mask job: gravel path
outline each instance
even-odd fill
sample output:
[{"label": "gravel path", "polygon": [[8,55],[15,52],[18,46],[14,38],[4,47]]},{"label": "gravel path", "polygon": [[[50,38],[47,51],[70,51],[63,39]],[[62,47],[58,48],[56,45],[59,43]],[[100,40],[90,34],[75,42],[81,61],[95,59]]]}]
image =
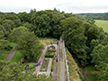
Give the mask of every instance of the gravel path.
[{"label": "gravel path", "polygon": [[[54,68],[53,68],[53,74],[52,74],[52,78],[54,81],[57,81],[57,76],[58,76],[58,62],[56,62],[56,59],[54,60]],[[55,54],[57,56],[58,53],[58,45],[57,44],[54,44],[55,47],[56,47],[56,53]],[[58,58],[58,57],[57,57]]]},{"label": "gravel path", "polygon": [[15,49],[16,45],[15,45],[12,50],[11,50],[9,54],[5,60],[8,61],[10,61],[15,53],[17,51]]},{"label": "gravel path", "polygon": [[63,48],[63,44],[60,40],[59,45],[59,54],[58,52],[59,64],[61,64],[57,66],[59,66],[59,78],[58,76],[59,81],[65,81],[66,79],[66,77],[65,70],[66,72],[65,63],[64,59],[65,60],[64,58],[64,54],[62,50]]}]

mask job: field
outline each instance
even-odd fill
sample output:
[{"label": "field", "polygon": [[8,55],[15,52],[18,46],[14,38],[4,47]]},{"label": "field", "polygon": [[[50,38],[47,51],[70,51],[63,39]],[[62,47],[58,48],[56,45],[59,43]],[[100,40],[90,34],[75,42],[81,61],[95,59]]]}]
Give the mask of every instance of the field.
[{"label": "field", "polygon": [[108,20],[95,20],[95,24],[99,27],[102,27],[105,32],[108,32]]}]

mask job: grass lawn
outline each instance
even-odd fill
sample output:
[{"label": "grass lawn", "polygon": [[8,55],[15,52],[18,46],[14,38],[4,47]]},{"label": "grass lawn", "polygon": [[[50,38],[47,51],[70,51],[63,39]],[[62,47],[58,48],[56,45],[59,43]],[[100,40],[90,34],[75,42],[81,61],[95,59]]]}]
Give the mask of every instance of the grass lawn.
[{"label": "grass lawn", "polygon": [[13,62],[17,62],[18,63],[23,57],[23,55],[19,52],[21,51],[16,51],[14,55],[11,60]]},{"label": "grass lawn", "polygon": [[91,81],[97,81],[96,74],[97,73],[91,73],[93,72],[97,71],[96,70],[94,66],[90,65],[91,66],[87,66],[84,68],[88,77],[90,80]]},{"label": "grass lawn", "polygon": [[12,42],[9,41],[9,45],[12,47],[14,47],[16,43]]},{"label": "grass lawn", "polygon": [[95,20],[95,24],[99,27],[102,27],[105,32],[108,32],[108,20]]}]

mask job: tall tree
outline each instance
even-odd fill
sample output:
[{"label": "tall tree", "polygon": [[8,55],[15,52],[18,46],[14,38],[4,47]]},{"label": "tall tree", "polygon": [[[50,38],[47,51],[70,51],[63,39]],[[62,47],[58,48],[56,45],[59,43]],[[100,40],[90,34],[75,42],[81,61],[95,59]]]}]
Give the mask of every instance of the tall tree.
[{"label": "tall tree", "polygon": [[86,43],[85,45],[86,39],[86,37],[84,35],[84,28],[82,26],[83,23],[81,23],[83,22],[73,17],[68,17],[70,18],[67,18],[61,21],[61,27],[59,28],[61,32],[62,30],[63,33],[62,37],[65,41],[66,42],[66,46],[67,46],[69,50],[71,50],[72,53],[75,59],[76,57],[77,61],[78,59],[80,63],[84,66],[87,64],[86,60],[87,56],[86,58],[86,53],[85,48],[86,50]]},{"label": "tall tree", "polygon": [[39,41],[34,34],[35,33],[28,32],[27,32],[23,33],[23,34],[20,38],[20,39],[17,44],[17,49],[20,50],[26,60],[27,59],[32,58],[37,61],[40,56],[42,52],[43,47],[40,43]]},{"label": "tall tree", "polygon": [[19,26],[21,27],[15,28],[13,29],[10,35],[10,40],[14,42],[18,42],[20,38],[24,33],[28,31],[29,30],[25,27],[23,26]]}]

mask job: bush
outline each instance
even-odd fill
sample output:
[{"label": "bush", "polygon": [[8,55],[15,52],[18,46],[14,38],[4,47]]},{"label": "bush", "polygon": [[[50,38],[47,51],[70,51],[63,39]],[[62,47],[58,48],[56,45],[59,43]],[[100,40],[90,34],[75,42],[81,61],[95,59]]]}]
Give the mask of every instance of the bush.
[{"label": "bush", "polygon": [[52,73],[50,73],[50,77],[52,78]]},{"label": "bush", "polygon": [[49,48],[48,51],[52,51],[52,48]]},{"label": "bush", "polygon": [[30,64],[29,67],[30,69],[34,67],[34,64]]},{"label": "bush", "polygon": [[55,48],[56,47],[52,45],[52,46],[49,47]]},{"label": "bush", "polygon": [[48,54],[50,55],[46,54],[45,57],[49,58],[53,58],[54,56],[54,54]]},{"label": "bush", "polygon": [[54,56],[53,58],[51,67],[51,71],[53,71],[54,61]]}]

